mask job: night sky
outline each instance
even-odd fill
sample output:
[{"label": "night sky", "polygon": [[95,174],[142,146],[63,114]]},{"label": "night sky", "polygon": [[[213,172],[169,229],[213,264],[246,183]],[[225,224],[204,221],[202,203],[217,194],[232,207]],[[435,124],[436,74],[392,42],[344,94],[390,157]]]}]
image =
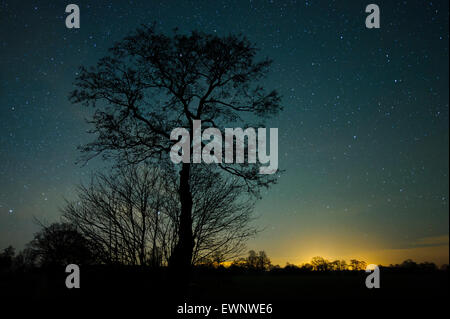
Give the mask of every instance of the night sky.
[{"label": "night sky", "polygon": [[[99,1],[0,1],[0,250],[10,244],[21,250],[39,228],[33,221],[33,216],[48,223],[59,220],[64,198],[73,199],[75,185],[86,180],[92,170],[104,169],[109,163],[94,161],[83,167],[75,163],[80,154],[76,146],[94,139],[85,132],[89,128],[84,120],[92,111],[82,106],[69,104],[68,96],[80,65],[90,66],[106,54],[109,47],[142,24],[156,22],[159,31],[168,32],[177,26],[184,33],[195,29],[216,34],[243,33],[262,50],[260,54],[275,60],[266,83],[267,88],[277,88],[283,97],[284,111],[267,125],[279,128],[279,166],[286,171],[280,175],[278,184],[267,191],[257,205],[258,225],[266,230],[248,244],[249,248],[266,251],[274,263],[302,263],[317,255],[329,258],[362,259],[370,263],[397,263],[407,259],[448,263],[449,219],[449,58],[449,1],[374,1],[381,8],[381,29],[366,29],[364,8],[372,1]],[[81,12],[81,29],[65,28],[65,6],[71,3],[79,5]]]}]

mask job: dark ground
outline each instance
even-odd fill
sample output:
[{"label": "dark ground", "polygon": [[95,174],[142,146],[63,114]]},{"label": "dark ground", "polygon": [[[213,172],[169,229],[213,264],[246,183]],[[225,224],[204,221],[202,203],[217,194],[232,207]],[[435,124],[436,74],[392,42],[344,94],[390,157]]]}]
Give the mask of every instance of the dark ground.
[{"label": "dark ground", "polygon": [[[177,306],[186,303],[192,305],[211,305],[220,307],[222,303],[273,303],[273,313],[269,315],[260,315],[261,318],[277,317],[283,313],[301,313],[305,307],[313,307],[321,312],[333,310],[322,305],[342,305],[349,309],[358,304],[371,308],[386,304],[398,305],[404,307],[433,302],[433,308],[446,306],[449,300],[448,271],[422,272],[403,272],[381,271],[380,289],[368,289],[365,285],[366,273],[362,272],[312,272],[304,273],[236,272],[225,270],[194,270],[187,294],[184,298],[182,286],[173,281],[165,270],[157,271],[135,268],[80,267],[80,289],[66,289],[65,284],[66,274],[62,268],[47,270],[36,269],[28,272],[4,273],[0,274],[0,303],[12,301],[24,304],[35,302],[44,305],[51,305],[57,303],[70,303],[80,306],[91,304],[100,307],[106,307],[110,310],[123,308],[128,306],[137,307],[144,305],[149,312],[147,318],[165,318],[176,317]],[[231,315],[217,315],[209,317],[227,318]],[[156,316],[156,309],[161,309],[163,315]],[[250,317],[241,314],[239,318]],[[179,315],[180,318],[193,316]]]}]

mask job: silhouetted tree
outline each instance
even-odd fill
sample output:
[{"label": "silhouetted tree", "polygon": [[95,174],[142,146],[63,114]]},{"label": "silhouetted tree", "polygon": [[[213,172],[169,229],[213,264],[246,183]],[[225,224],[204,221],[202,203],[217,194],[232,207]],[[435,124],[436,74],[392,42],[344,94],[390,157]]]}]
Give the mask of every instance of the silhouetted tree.
[{"label": "silhouetted tree", "polygon": [[247,267],[246,258],[242,257],[234,259],[230,266],[231,269],[246,269]]},{"label": "silhouetted tree", "polygon": [[355,259],[351,259],[353,260],[350,260],[350,265],[351,269],[355,271],[364,270],[366,269],[366,262],[362,261],[359,261]]},{"label": "silhouetted tree", "polygon": [[271,262],[270,259],[265,252],[266,251],[259,251],[257,254],[254,250],[250,250],[247,257],[245,258],[240,258],[234,261],[233,264],[234,267],[239,267],[248,269],[253,270],[258,270],[260,271],[265,270],[269,270],[271,266]]},{"label": "silhouetted tree", "polygon": [[200,265],[209,267],[213,268],[217,268],[222,265],[223,262],[226,261],[226,260],[222,254],[218,251],[214,252],[208,256],[203,257],[198,260],[197,264]]},{"label": "silhouetted tree", "polygon": [[72,263],[80,265],[93,263],[95,257],[93,254],[92,245],[73,225],[66,223],[55,223],[45,227],[35,235],[34,239],[28,244],[29,253],[33,255],[33,259],[36,260],[36,264],[43,267],[52,266],[65,266]]},{"label": "silhouetted tree", "polygon": [[406,259],[408,260],[403,261],[400,267],[410,271],[417,270],[418,268],[418,264],[412,260],[410,259]]},{"label": "silhouetted tree", "polygon": [[79,185],[77,192],[77,199],[68,203],[62,210],[64,218],[77,227],[87,239],[97,244],[98,250],[97,254],[104,263],[114,263],[134,265],[143,265],[160,266],[170,255],[176,240],[175,233],[175,228],[178,218],[178,206],[176,198],[173,194],[174,186],[171,180],[171,176],[156,168],[148,168],[144,166],[127,166],[120,169],[110,175],[98,173],[93,175],[89,185]]},{"label": "silhouetted tree", "polygon": [[[171,37],[155,32],[154,27],[143,27],[115,45],[110,51],[111,55],[101,59],[95,68],[81,68],[75,84],[77,88],[70,95],[71,102],[98,107],[90,122],[95,128],[91,131],[97,135],[97,140],[81,148],[87,155],[86,160],[99,154],[107,158],[112,157],[126,164],[146,161],[157,161],[159,166],[169,162],[169,155],[171,144],[170,133],[173,128],[184,127],[193,136],[193,120],[202,120],[205,128],[210,127],[223,128],[224,124],[235,123],[244,128],[250,123],[243,120],[242,114],[247,114],[258,120],[277,113],[280,109],[280,97],[276,91],[267,92],[258,82],[266,75],[270,65],[270,60],[256,61],[257,49],[245,37],[232,35],[221,37],[194,32],[189,35],[175,34]],[[193,199],[192,192],[193,182],[191,177],[192,167],[190,163],[183,163],[179,172],[178,192],[181,206],[180,218],[177,230],[178,241],[169,262],[177,268],[190,269],[195,242],[192,226]],[[217,164],[218,169],[233,176],[246,186],[248,191],[257,195],[260,186],[268,186],[276,180],[273,176],[259,174],[258,165],[238,164]]]},{"label": "silhouetted tree", "polygon": [[338,271],[342,271],[347,270],[347,264],[345,260],[336,260],[332,262],[331,261],[330,265],[332,269],[333,270]]},{"label": "silhouetted tree", "polygon": [[236,179],[218,173],[209,165],[202,165],[198,164],[191,174],[192,185],[193,209],[193,227],[194,246],[192,260],[193,264],[197,264],[200,259],[212,257],[216,263],[220,260],[220,263],[234,258],[242,253],[245,248],[245,241],[256,234],[258,230],[252,226],[253,215],[254,199],[246,191],[245,186]]},{"label": "silhouetted tree", "polygon": [[[78,227],[82,233],[103,250],[97,254],[107,263],[115,263],[158,266],[167,264],[173,251],[178,238],[177,226],[180,219],[180,202],[177,196],[178,180],[173,172],[143,165],[133,165],[120,168],[114,175],[95,174],[88,186],[81,185],[78,189],[78,199],[68,203],[63,209],[65,218]],[[194,251],[191,263],[208,263],[217,264],[234,257],[242,251],[246,239],[255,234],[256,230],[251,226],[253,201],[243,191],[241,185],[231,179],[226,180],[216,173],[196,170],[191,177],[196,181],[192,187],[193,201],[193,223]],[[203,170],[210,170],[205,164]]]},{"label": "silhouetted tree", "polygon": [[8,246],[8,247],[4,249],[2,253],[0,253],[0,270],[7,270],[11,269],[11,268],[15,254],[15,250],[12,246]]},{"label": "silhouetted tree", "polygon": [[19,271],[25,271],[36,266],[36,256],[34,252],[30,247],[26,247],[26,248],[19,252],[14,259],[13,264],[13,266],[14,270]]},{"label": "silhouetted tree", "polygon": [[268,270],[271,266],[271,261],[265,252],[266,251],[260,251],[258,254],[257,262],[256,264],[256,268],[259,270]]},{"label": "silhouetted tree", "polygon": [[313,266],[311,264],[307,263],[306,263],[302,265],[301,265],[300,269],[303,271],[308,271],[308,272],[313,270]]},{"label": "silhouetted tree", "polygon": [[437,265],[435,263],[431,262],[424,262],[419,264],[419,269],[422,271],[430,272],[435,271],[438,269]]},{"label": "silhouetted tree", "polygon": [[322,257],[318,256],[314,257],[313,257],[311,261],[311,265],[312,265],[314,270],[319,271],[328,271],[332,269],[330,262]]}]

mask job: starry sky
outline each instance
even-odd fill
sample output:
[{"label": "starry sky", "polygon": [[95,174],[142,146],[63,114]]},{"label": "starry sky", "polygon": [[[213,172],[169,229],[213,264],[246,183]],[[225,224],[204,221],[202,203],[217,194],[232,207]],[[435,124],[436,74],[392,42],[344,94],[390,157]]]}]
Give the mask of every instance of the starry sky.
[{"label": "starry sky", "polygon": [[[33,221],[33,217],[48,222],[58,221],[64,198],[73,199],[75,185],[86,180],[92,170],[104,170],[108,163],[94,161],[83,167],[75,163],[80,154],[75,146],[92,140],[85,120],[92,111],[82,106],[69,104],[68,96],[80,65],[90,66],[106,54],[109,47],[142,24],[156,22],[159,30],[165,32],[177,27],[183,32],[196,30],[223,35],[242,32],[261,49],[261,55],[275,60],[265,86],[278,89],[283,97],[284,111],[267,125],[279,128],[279,167],[284,170],[277,185],[268,190],[256,207],[257,225],[266,229],[248,244],[249,248],[266,251],[275,264],[302,263],[317,255],[328,258],[363,259],[370,263],[397,263],[407,259],[448,263],[449,221],[449,63],[449,1],[375,1],[381,9],[381,29],[365,28],[365,7],[371,1],[250,1],[246,0],[224,1],[84,1],[0,1],[0,250],[11,244],[21,250],[39,228]],[[65,6],[71,3],[79,5],[81,13],[81,29],[65,28]]]}]

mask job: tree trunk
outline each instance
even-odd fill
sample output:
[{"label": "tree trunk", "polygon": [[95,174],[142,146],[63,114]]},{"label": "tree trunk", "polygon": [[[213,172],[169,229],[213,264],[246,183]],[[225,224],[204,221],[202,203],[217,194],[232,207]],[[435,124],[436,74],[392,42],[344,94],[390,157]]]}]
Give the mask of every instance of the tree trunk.
[{"label": "tree trunk", "polygon": [[192,208],[193,204],[189,181],[190,181],[190,163],[183,163],[180,173],[180,181],[179,192],[181,207],[180,221],[178,233],[179,238],[169,262],[169,267],[176,271],[178,275],[183,276],[185,280],[189,274],[191,266],[192,255],[194,244],[192,229]]}]

